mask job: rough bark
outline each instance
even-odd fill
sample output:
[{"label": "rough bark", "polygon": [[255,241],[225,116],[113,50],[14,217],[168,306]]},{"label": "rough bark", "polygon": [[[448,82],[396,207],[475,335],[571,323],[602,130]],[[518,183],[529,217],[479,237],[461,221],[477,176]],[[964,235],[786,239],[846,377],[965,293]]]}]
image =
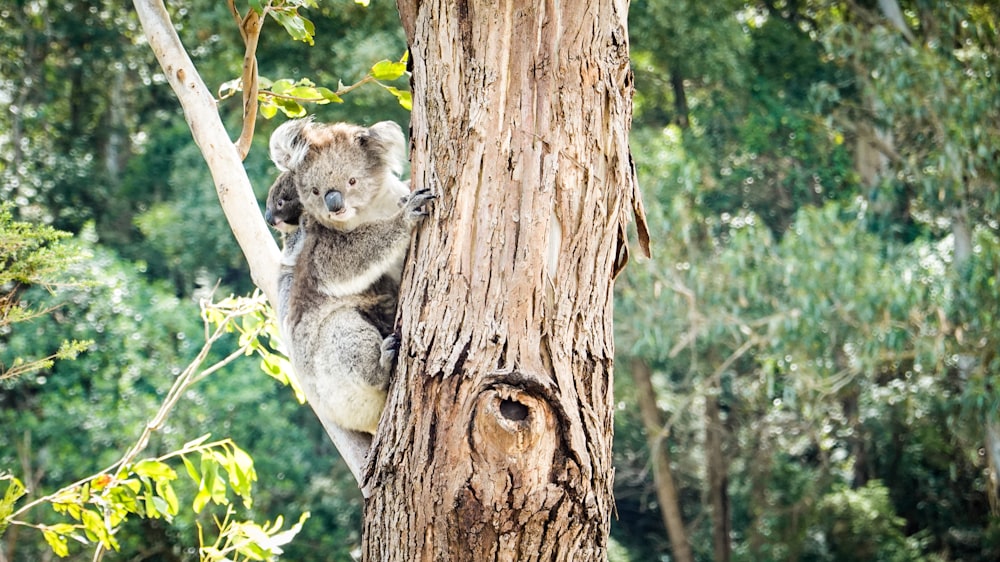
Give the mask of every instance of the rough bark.
[{"label": "rough bark", "polygon": [[656,401],[656,394],[651,382],[652,370],[645,361],[636,359],[631,362],[630,372],[635,385],[635,390],[649,445],[655,485],[660,509],[671,545],[674,557],[679,562],[693,562],[694,559],[683,520],[680,502],[671,468],[671,456],[664,432],[665,421]]},{"label": "rough bark", "polygon": [[363,556],[368,561],[469,560],[605,560],[612,511],[612,280],[624,261],[624,227],[633,212],[642,217],[627,141],[630,123],[632,83],[628,65],[627,1],[572,2],[399,0],[400,14],[409,38],[413,64],[412,179],[414,189],[429,188],[439,195],[434,211],[418,230],[403,279],[399,318],[402,340],[399,364],[365,478],[373,493],[367,504]]}]

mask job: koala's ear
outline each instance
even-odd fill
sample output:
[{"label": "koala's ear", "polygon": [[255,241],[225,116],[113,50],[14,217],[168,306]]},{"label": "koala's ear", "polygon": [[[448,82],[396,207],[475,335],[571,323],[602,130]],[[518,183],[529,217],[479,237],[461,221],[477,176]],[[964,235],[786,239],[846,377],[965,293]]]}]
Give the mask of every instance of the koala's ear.
[{"label": "koala's ear", "polygon": [[383,121],[373,125],[359,134],[357,138],[361,145],[375,153],[390,170],[397,176],[401,174],[404,168],[405,150],[405,138],[400,126],[395,121]]},{"label": "koala's ear", "polygon": [[310,141],[305,134],[306,130],[312,125],[312,116],[305,118],[287,121],[276,129],[270,138],[270,157],[277,167],[284,172],[294,170],[303,162],[310,148]]}]

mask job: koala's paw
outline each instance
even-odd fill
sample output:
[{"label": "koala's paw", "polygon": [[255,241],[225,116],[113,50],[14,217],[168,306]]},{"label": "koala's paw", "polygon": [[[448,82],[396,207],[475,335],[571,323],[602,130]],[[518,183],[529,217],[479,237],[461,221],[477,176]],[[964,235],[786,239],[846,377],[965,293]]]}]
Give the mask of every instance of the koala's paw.
[{"label": "koala's paw", "polygon": [[430,189],[421,189],[401,198],[400,201],[404,216],[408,221],[417,222],[429,214],[429,205],[437,196],[431,193]]},{"label": "koala's paw", "polygon": [[387,371],[391,370],[397,357],[400,346],[400,338],[395,334],[391,334],[383,340],[380,350],[381,350],[381,354],[379,362],[381,367]]}]

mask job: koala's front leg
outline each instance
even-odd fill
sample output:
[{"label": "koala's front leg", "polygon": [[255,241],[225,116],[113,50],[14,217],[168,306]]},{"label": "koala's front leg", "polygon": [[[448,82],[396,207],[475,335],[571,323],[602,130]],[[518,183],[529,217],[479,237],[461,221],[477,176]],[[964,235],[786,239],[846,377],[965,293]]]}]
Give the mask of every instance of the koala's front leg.
[{"label": "koala's front leg", "polygon": [[400,205],[403,211],[403,219],[412,225],[415,225],[430,213],[426,206],[434,200],[437,196],[431,193],[430,189],[424,188],[409,194],[400,199]]}]

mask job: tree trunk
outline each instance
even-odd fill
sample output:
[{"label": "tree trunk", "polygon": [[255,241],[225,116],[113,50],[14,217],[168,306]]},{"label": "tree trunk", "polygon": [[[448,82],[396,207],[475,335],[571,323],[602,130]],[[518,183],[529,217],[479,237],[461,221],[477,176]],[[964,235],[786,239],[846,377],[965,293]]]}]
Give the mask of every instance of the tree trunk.
[{"label": "tree trunk", "polygon": [[363,552],[368,561],[472,560],[605,560],[612,512],[612,281],[626,259],[624,229],[631,212],[636,212],[642,237],[641,207],[628,148],[632,88],[626,24],[627,1],[572,2],[399,0],[400,14],[409,39],[413,65],[412,180],[414,189],[429,188],[439,196],[432,214],[419,228],[404,274],[400,298],[401,357],[365,477],[372,494],[367,503]]},{"label": "tree trunk", "polygon": [[684,79],[677,67],[679,65],[673,65],[669,70],[670,81],[674,96],[674,104],[676,116],[675,123],[682,129],[689,129],[689,108],[684,85]]},{"label": "tree trunk", "polygon": [[706,448],[709,501],[711,507],[713,536],[714,562],[728,562],[731,557],[729,502],[728,495],[728,468],[722,448],[722,439],[724,431],[719,409],[717,392],[719,387],[715,384],[714,392],[706,396]]},{"label": "tree trunk", "polygon": [[647,434],[658,502],[671,545],[674,557],[679,562],[693,562],[693,556],[682,517],[680,502],[672,472],[670,452],[664,433],[664,421],[656,401],[655,391],[651,382],[651,369],[645,361],[636,359],[631,362],[630,371],[634,382],[637,399]]}]

